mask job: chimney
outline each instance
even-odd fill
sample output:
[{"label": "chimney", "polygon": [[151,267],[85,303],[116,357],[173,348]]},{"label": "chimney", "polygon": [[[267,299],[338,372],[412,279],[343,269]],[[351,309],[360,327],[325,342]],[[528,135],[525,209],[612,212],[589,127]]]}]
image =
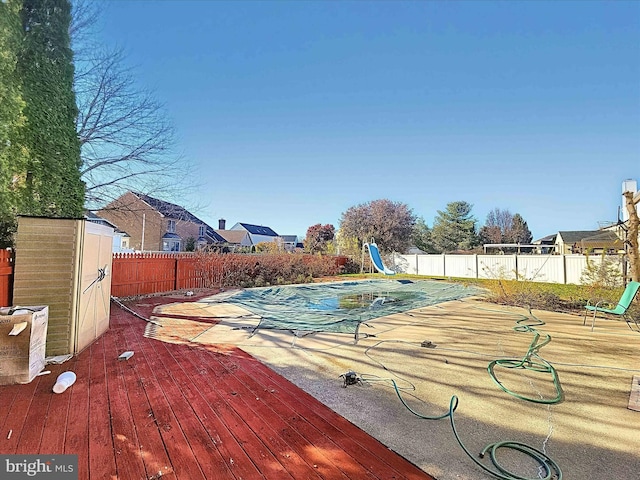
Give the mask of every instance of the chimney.
[{"label": "chimney", "polygon": [[221,218],[221,219],[218,220],[218,224],[219,230],[225,230],[226,222],[226,220]]}]

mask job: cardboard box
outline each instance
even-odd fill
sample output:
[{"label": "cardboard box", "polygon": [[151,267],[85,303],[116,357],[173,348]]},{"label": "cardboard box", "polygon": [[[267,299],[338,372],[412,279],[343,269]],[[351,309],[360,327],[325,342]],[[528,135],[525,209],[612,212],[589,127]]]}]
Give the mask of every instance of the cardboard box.
[{"label": "cardboard box", "polygon": [[[31,382],[45,367],[45,352],[48,321],[48,306],[30,306],[28,307],[12,307],[0,308],[0,385]],[[9,315],[15,309],[18,313]]]}]

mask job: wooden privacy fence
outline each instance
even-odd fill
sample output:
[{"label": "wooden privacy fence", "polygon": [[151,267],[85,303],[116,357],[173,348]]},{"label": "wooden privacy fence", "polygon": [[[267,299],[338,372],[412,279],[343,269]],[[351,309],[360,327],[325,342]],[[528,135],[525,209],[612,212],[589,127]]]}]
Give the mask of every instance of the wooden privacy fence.
[{"label": "wooden privacy fence", "polygon": [[12,302],[13,284],[13,266],[14,256],[12,250],[0,250],[0,307],[11,306]]},{"label": "wooden privacy fence", "polygon": [[152,253],[113,253],[111,292],[113,296],[122,297],[184,289],[200,288],[204,286],[204,280],[198,273],[196,267],[197,258],[190,254]]},{"label": "wooden privacy fence", "polygon": [[113,257],[111,277],[111,295],[118,297],[124,297],[188,289],[207,288],[214,286],[235,286],[249,283],[253,286],[265,285],[302,278],[307,279],[309,275],[315,276],[334,275],[347,263],[347,257],[338,256],[322,257],[306,254],[301,255],[284,253],[276,256],[267,256],[256,254],[218,254],[204,255],[195,253],[115,253]]}]

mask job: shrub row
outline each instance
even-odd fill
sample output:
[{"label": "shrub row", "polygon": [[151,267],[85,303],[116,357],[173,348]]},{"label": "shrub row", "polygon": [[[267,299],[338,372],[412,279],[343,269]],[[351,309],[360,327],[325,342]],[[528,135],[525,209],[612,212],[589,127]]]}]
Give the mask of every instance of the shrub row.
[{"label": "shrub row", "polygon": [[336,275],[341,272],[335,257],[288,253],[276,254],[251,255],[243,254],[221,254],[198,252],[196,256],[196,273],[204,280],[204,286],[208,288],[233,286],[238,287],[254,287],[295,283],[310,283],[314,278]]}]

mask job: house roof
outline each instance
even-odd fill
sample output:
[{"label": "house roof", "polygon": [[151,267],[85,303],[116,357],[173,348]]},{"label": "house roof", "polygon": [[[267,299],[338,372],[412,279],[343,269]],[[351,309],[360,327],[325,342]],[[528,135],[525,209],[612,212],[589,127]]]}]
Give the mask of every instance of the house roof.
[{"label": "house roof", "polygon": [[610,231],[604,231],[592,236],[588,237],[581,240],[582,245],[586,247],[597,248],[595,247],[606,248],[622,248],[624,244],[623,240],[618,237],[614,232]]},{"label": "house roof", "polygon": [[226,242],[230,244],[240,244],[247,237],[250,243],[250,238],[248,238],[248,232],[244,230],[217,230],[216,232],[222,239],[223,237],[223,242]]},{"label": "house roof", "polygon": [[165,239],[179,239],[182,237],[174,233],[168,232],[164,234],[162,238]]},{"label": "house roof", "polygon": [[224,243],[225,241],[224,237],[223,237],[216,232],[213,228],[206,224],[205,223],[206,227],[205,232],[207,236],[215,242]]},{"label": "house roof", "polygon": [[108,220],[103,218],[99,216],[93,212],[89,211],[85,211],[85,219],[91,222],[104,225],[113,228],[115,233],[118,233],[124,236],[131,237],[128,233],[120,229],[114,224]]},{"label": "house roof", "polygon": [[245,230],[252,234],[256,235],[260,235],[271,236],[277,237],[279,235],[269,227],[256,225],[240,222],[233,226],[231,230],[236,230],[240,228]]},{"label": "house roof", "polygon": [[574,243],[579,242],[583,239],[594,236],[602,232],[598,230],[591,230],[589,231],[561,231],[557,233],[562,239],[564,243]]},{"label": "house roof", "polygon": [[192,222],[193,223],[206,224],[204,222],[184,208],[178,205],[139,193],[133,192],[132,193],[167,218]]},{"label": "house roof", "polygon": [[172,219],[190,222],[206,226],[205,231],[207,237],[214,242],[218,242],[223,243],[225,240],[216,233],[213,228],[184,208],[178,205],[146,195],[140,193],[130,192],[133,194],[164,216],[171,219]]},{"label": "house roof", "polygon": [[556,241],[557,234],[552,234],[541,238],[532,242],[534,244],[552,244]]},{"label": "house roof", "polygon": [[285,243],[298,243],[298,239],[297,235],[282,235],[281,237]]}]

